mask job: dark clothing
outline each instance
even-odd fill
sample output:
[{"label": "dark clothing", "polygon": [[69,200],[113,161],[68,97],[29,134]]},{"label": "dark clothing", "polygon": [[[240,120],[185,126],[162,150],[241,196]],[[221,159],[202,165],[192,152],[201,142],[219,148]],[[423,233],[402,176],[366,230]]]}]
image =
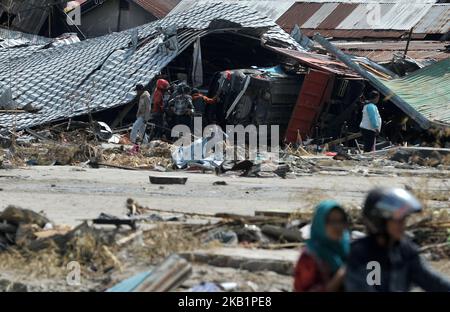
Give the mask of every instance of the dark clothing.
[{"label": "dark clothing", "polygon": [[154,137],[151,139],[159,139],[161,138],[164,131],[163,127],[164,125],[163,111],[159,113],[153,113],[151,119],[152,117],[152,120],[155,125]]},{"label": "dark clothing", "polygon": [[212,105],[216,103],[216,99],[207,97],[200,93],[197,93],[192,95],[192,99],[193,105],[195,109],[195,112],[203,115],[205,114],[207,105]]},{"label": "dark clothing", "polygon": [[[450,281],[442,277],[437,273],[429,269],[426,264],[421,258],[417,247],[408,239],[404,239],[393,247],[389,248],[383,248],[377,242],[375,237],[371,236],[357,240],[353,243],[347,265],[345,287],[347,291],[366,292],[402,292],[409,291],[414,284],[426,291],[443,292],[450,291]],[[368,274],[374,271],[372,267],[368,267],[368,263],[376,260],[380,265],[380,285],[369,285],[368,280]]]},{"label": "dark clothing", "polygon": [[193,109],[192,101],[192,97],[189,95],[182,94],[174,97],[170,102],[170,107],[172,108],[175,115],[178,116],[188,115],[189,111]]},{"label": "dark clothing", "polygon": [[376,132],[371,130],[363,129],[365,128],[360,128],[363,137],[364,147],[364,152],[370,152],[374,151],[375,146]]},{"label": "dark clothing", "polygon": [[174,125],[185,125],[191,128],[191,116],[187,115],[180,115],[182,116],[175,115],[174,118]]}]

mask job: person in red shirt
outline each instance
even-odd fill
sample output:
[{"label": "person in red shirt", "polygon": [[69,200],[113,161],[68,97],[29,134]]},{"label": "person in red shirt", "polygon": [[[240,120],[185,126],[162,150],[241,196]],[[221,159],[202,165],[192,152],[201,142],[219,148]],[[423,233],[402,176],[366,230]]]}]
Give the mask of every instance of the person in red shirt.
[{"label": "person in red shirt", "polygon": [[315,212],[311,226],[311,235],[306,247],[302,252],[295,269],[294,284],[294,291],[299,292],[308,292],[342,291],[345,273],[345,262],[350,250],[350,235],[347,229],[347,215],[341,206],[335,201],[329,200],[321,203],[317,206]]},{"label": "person in red shirt", "polygon": [[156,84],[156,88],[153,94],[152,107],[152,119],[155,125],[155,138],[159,138],[162,136],[164,123],[164,95],[168,90],[170,86],[169,82],[164,79],[158,79]]}]

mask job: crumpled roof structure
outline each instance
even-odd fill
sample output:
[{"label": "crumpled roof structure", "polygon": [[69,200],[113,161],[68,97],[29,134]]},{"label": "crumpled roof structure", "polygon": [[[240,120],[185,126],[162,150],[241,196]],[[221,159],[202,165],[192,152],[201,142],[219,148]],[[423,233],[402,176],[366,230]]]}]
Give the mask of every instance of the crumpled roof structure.
[{"label": "crumpled roof structure", "polygon": [[[431,122],[438,124],[450,125],[450,58],[446,59],[416,71],[407,76],[401,78],[389,80],[383,79],[375,76],[378,80],[391,90],[393,94],[397,96],[408,104],[420,115],[424,117]],[[396,104],[401,106],[396,97],[391,100]]]},{"label": "crumpled roof structure", "polygon": [[20,107],[30,104],[39,109],[39,113],[0,114],[0,132],[15,125],[16,129],[22,129],[85,114],[89,112],[98,112],[128,103],[135,97],[134,86],[139,83],[146,84],[185,49],[191,45],[199,37],[216,32],[234,32],[261,38],[263,44],[272,44],[298,50],[303,50],[294,40],[271,20],[236,3],[201,3],[187,11],[172,15],[157,21],[125,31],[66,45],[44,48],[45,43],[32,42],[26,47],[0,48],[0,56],[9,55],[0,59],[0,81],[11,81],[10,86],[14,102]]}]

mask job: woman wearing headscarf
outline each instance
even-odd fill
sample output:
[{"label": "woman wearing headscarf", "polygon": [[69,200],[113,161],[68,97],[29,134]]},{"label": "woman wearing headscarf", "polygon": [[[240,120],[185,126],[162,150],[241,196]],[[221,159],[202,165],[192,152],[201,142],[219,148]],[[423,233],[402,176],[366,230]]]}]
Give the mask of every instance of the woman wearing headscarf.
[{"label": "woman wearing headscarf", "polygon": [[311,234],[306,246],[302,252],[295,269],[294,286],[294,290],[298,292],[313,291],[342,291],[345,272],[345,263],[350,250],[350,235],[347,229],[348,221],[347,215],[342,207],[336,201],[328,200],[319,204],[316,208],[311,226]]}]

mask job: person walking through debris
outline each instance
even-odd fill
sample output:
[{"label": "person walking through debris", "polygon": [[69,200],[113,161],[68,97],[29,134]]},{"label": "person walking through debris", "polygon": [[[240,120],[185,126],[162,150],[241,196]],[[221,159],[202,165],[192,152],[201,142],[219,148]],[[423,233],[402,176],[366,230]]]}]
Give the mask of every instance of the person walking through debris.
[{"label": "person walking through debris", "polygon": [[191,128],[191,117],[193,113],[193,107],[190,87],[185,84],[181,84],[177,86],[177,95],[170,101],[169,106],[171,110],[174,114],[174,125],[185,125]]},{"label": "person walking through debris", "polygon": [[212,120],[210,114],[212,110],[209,105],[214,105],[217,101],[217,97],[210,98],[202,94],[198,89],[194,88],[191,92],[193,105],[195,110],[195,114],[201,117],[202,117],[202,126],[203,128],[207,126]]},{"label": "person walking through debris", "polygon": [[367,100],[363,108],[363,114],[361,123],[360,127],[364,142],[364,152],[368,152],[375,151],[376,137],[381,131],[381,127],[382,121],[378,109],[376,105],[380,99],[380,94],[376,91],[372,91],[369,95]]},{"label": "person walking through debris", "polygon": [[170,85],[168,81],[164,79],[158,79],[157,81],[155,90],[153,94],[153,99],[152,114],[151,118],[155,125],[155,130],[154,137],[160,139],[163,133],[164,121],[164,96],[168,91]]},{"label": "person walking through debris", "polygon": [[138,140],[142,141],[145,135],[146,124],[150,118],[151,110],[151,98],[149,92],[145,90],[144,86],[142,84],[138,84],[135,88],[139,100],[138,105],[137,118],[133,126],[130,136],[131,141],[135,144],[138,143]]},{"label": "person walking through debris", "polygon": [[350,235],[347,229],[348,219],[347,215],[341,206],[336,201],[328,200],[319,204],[316,208],[311,227],[311,235],[307,243],[306,247],[302,252],[295,269],[294,288],[295,292],[314,291],[342,291],[345,272],[345,262],[350,249]]},{"label": "person walking through debris", "polygon": [[401,291],[409,291],[413,283],[426,291],[450,291],[450,280],[444,278],[429,269],[419,255],[419,250],[405,235],[406,218],[411,214],[422,211],[422,206],[416,198],[404,189],[390,188],[380,188],[371,191],[366,198],[362,214],[368,233],[367,237],[357,240],[352,244],[348,262],[345,286],[348,291],[388,292]]}]

